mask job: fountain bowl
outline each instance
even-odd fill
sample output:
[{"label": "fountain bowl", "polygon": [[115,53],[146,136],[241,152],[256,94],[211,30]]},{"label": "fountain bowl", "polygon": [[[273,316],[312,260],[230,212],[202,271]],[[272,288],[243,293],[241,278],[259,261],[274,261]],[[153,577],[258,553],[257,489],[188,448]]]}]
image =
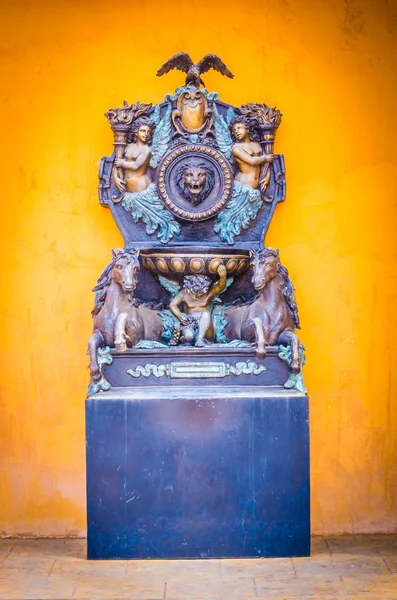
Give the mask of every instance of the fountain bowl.
[{"label": "fountain bowl", "polygon": [[249,251],[245,249],[229,248],[192,247],[188,248],[184,247],[156,248],[142,249],[140,254],[143,266],[155,275],[173,279],[181,279],[188,275],[205,275],[215,279],[218,277],[217,270],[220,265],[224,265],[227,270],[227,276],[238,276],[245,272],[249,267],[250,262]]}]

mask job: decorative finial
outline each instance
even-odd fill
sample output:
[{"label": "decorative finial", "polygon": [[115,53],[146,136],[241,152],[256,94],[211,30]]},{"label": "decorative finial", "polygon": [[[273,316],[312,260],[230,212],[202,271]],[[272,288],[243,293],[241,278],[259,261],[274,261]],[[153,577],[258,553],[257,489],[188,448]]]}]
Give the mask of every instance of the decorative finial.
[{"label": "decorative finial", "polygon": [[201,74],[213,69],[230,78],[234,78],[234,76],[219,57],[214,54],[208,54],[203,57],[202,60],[195,64],[187,53],[183,52],[173,55],[157,72],[157,76],[161,76],[169,72],[170,70],[177,69],[187,74],[185,84],[187,86],[191,85],[199,89],[200,85],[206,86],[200,76]]}]

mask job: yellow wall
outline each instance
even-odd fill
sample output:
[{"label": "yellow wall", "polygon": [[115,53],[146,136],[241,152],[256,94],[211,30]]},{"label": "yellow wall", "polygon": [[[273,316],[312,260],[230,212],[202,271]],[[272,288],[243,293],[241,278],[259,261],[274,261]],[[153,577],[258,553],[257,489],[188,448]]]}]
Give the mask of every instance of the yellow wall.
[{"label": "yellow wall", "polygon": [[278,247],[296,286],[308,361],[306,378],[311,398],[312,520],[313,532],[394,531],[397,518],[396,455],[397,435],[395,348],[396,276],[396,172],[395,129],[397,5],[391,0],[281,0],[246,2],[204,0],[112,3],[99,0],[15,0],[3,4],[0,36],[1,114],[2,123],[1,262],[2,448],[0,531],[5,534],[63,535],[84,533],[85,527],[84,398],[88,380],[86,346],[91,327],[92,287],[114,248],[122,241],[109,212],[98,204],[96,187],[99,158],[112,152],[112,134],[103,113],[125,100],[159,101],[183,81],[183,75],[175,72],[158,80],[155,70],[174,53],[185,49],[197,60],[206,52],[217,52],[235,74],[234,82],[211,72],[205,78],[208,89],[220,91],[223,100],[237,105],[249,101],[263,101],[280,108],[285,116],[276,141],[276,151],[286,154],[288,201],[279,206],[267,242]]}]

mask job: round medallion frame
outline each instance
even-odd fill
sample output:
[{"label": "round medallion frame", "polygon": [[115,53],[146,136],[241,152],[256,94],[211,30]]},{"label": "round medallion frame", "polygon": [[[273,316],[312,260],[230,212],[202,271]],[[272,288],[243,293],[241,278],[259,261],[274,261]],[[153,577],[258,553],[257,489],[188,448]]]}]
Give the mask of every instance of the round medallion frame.
[{"label": "round medallion frame", "polygon": [[[229,163],[222,153],[212,147],[200,144],[188,144],[177,147],[164,156],[159,166],[157,181],[157,186],[160,196],[169,210],[177,217],[182,220],[191,221],[201,221],[209,219],[213,217],[225,207],[229,199],[231,193],[233,181],[232,169]],[[167,187],[167,173],[174,161],[179,161],[184,155],[188,156],[190,155],[194,158],[200,158],[200,155],[216,164],[223,177],[223,187],[221,195],[211,207],[199,212],[186,210],[177,205],[170,196]]]}]

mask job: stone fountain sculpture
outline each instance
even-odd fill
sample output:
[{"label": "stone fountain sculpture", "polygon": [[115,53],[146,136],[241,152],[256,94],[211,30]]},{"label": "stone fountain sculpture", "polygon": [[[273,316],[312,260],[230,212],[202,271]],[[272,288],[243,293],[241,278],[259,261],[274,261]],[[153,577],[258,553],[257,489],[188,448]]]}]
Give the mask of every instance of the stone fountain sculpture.
[{"label": "stone fountain sculpture", "polygon": [[[88,545],[90,558],[116,558],[303,555],[308,553],[309,511],[307,397],[303,380],[304,348],[298,340],[299,318],[292,282],[277,250],[265,246],[266,233],[278,202],[285,200],[285,171],[283,155],[274,153],[274,140],[282,118],[281,112],[264,104],[250,103],[237,108],[219,100],[219,95],[204,88],[201,75],[212,67],[228,77],[234,77],[217,55],[206,55],[196,66],[186,53],[179,53],[162,65],[159,76],[176,67],[187,74],[185,85],[156,105],[135,102],[106,112],[114,137],[114,153],[101,160],[99,194],[101,204],[109,208],[124,238],[125,248],[112,250],[112,259],[95,284],[94,327],[89,341],[90,381],[87,403],[87,457]],[[280,472],[280,482],[269,483],[260,505],[249,496],[259,492],[249,479],[265,477],[261,460]],[[216,432],[208,438],[208,409],[215,407]],[[231,410],[241,417],[241,426],[231,426]],[[279,499],[282,480],[289,509]],[[285,444],[263,442],[263,436],[276,437]],[[203,429],[201,438],[189,433],[191,426]],[[221,519],[222,501],[231,514]],[[247,483],[240,486],[240,475],[246,470]],[[284,451],[287,471],[279,463]],[[191,477],[195,477],[200,490],[191,485]],[[224,470],[219,466],[219,456],[224,456]],[[214,469],[219,475],[202,475]],[[241,452],[229,448],[241,444]],[[243,534],[237,532],[244,521]]]}]

